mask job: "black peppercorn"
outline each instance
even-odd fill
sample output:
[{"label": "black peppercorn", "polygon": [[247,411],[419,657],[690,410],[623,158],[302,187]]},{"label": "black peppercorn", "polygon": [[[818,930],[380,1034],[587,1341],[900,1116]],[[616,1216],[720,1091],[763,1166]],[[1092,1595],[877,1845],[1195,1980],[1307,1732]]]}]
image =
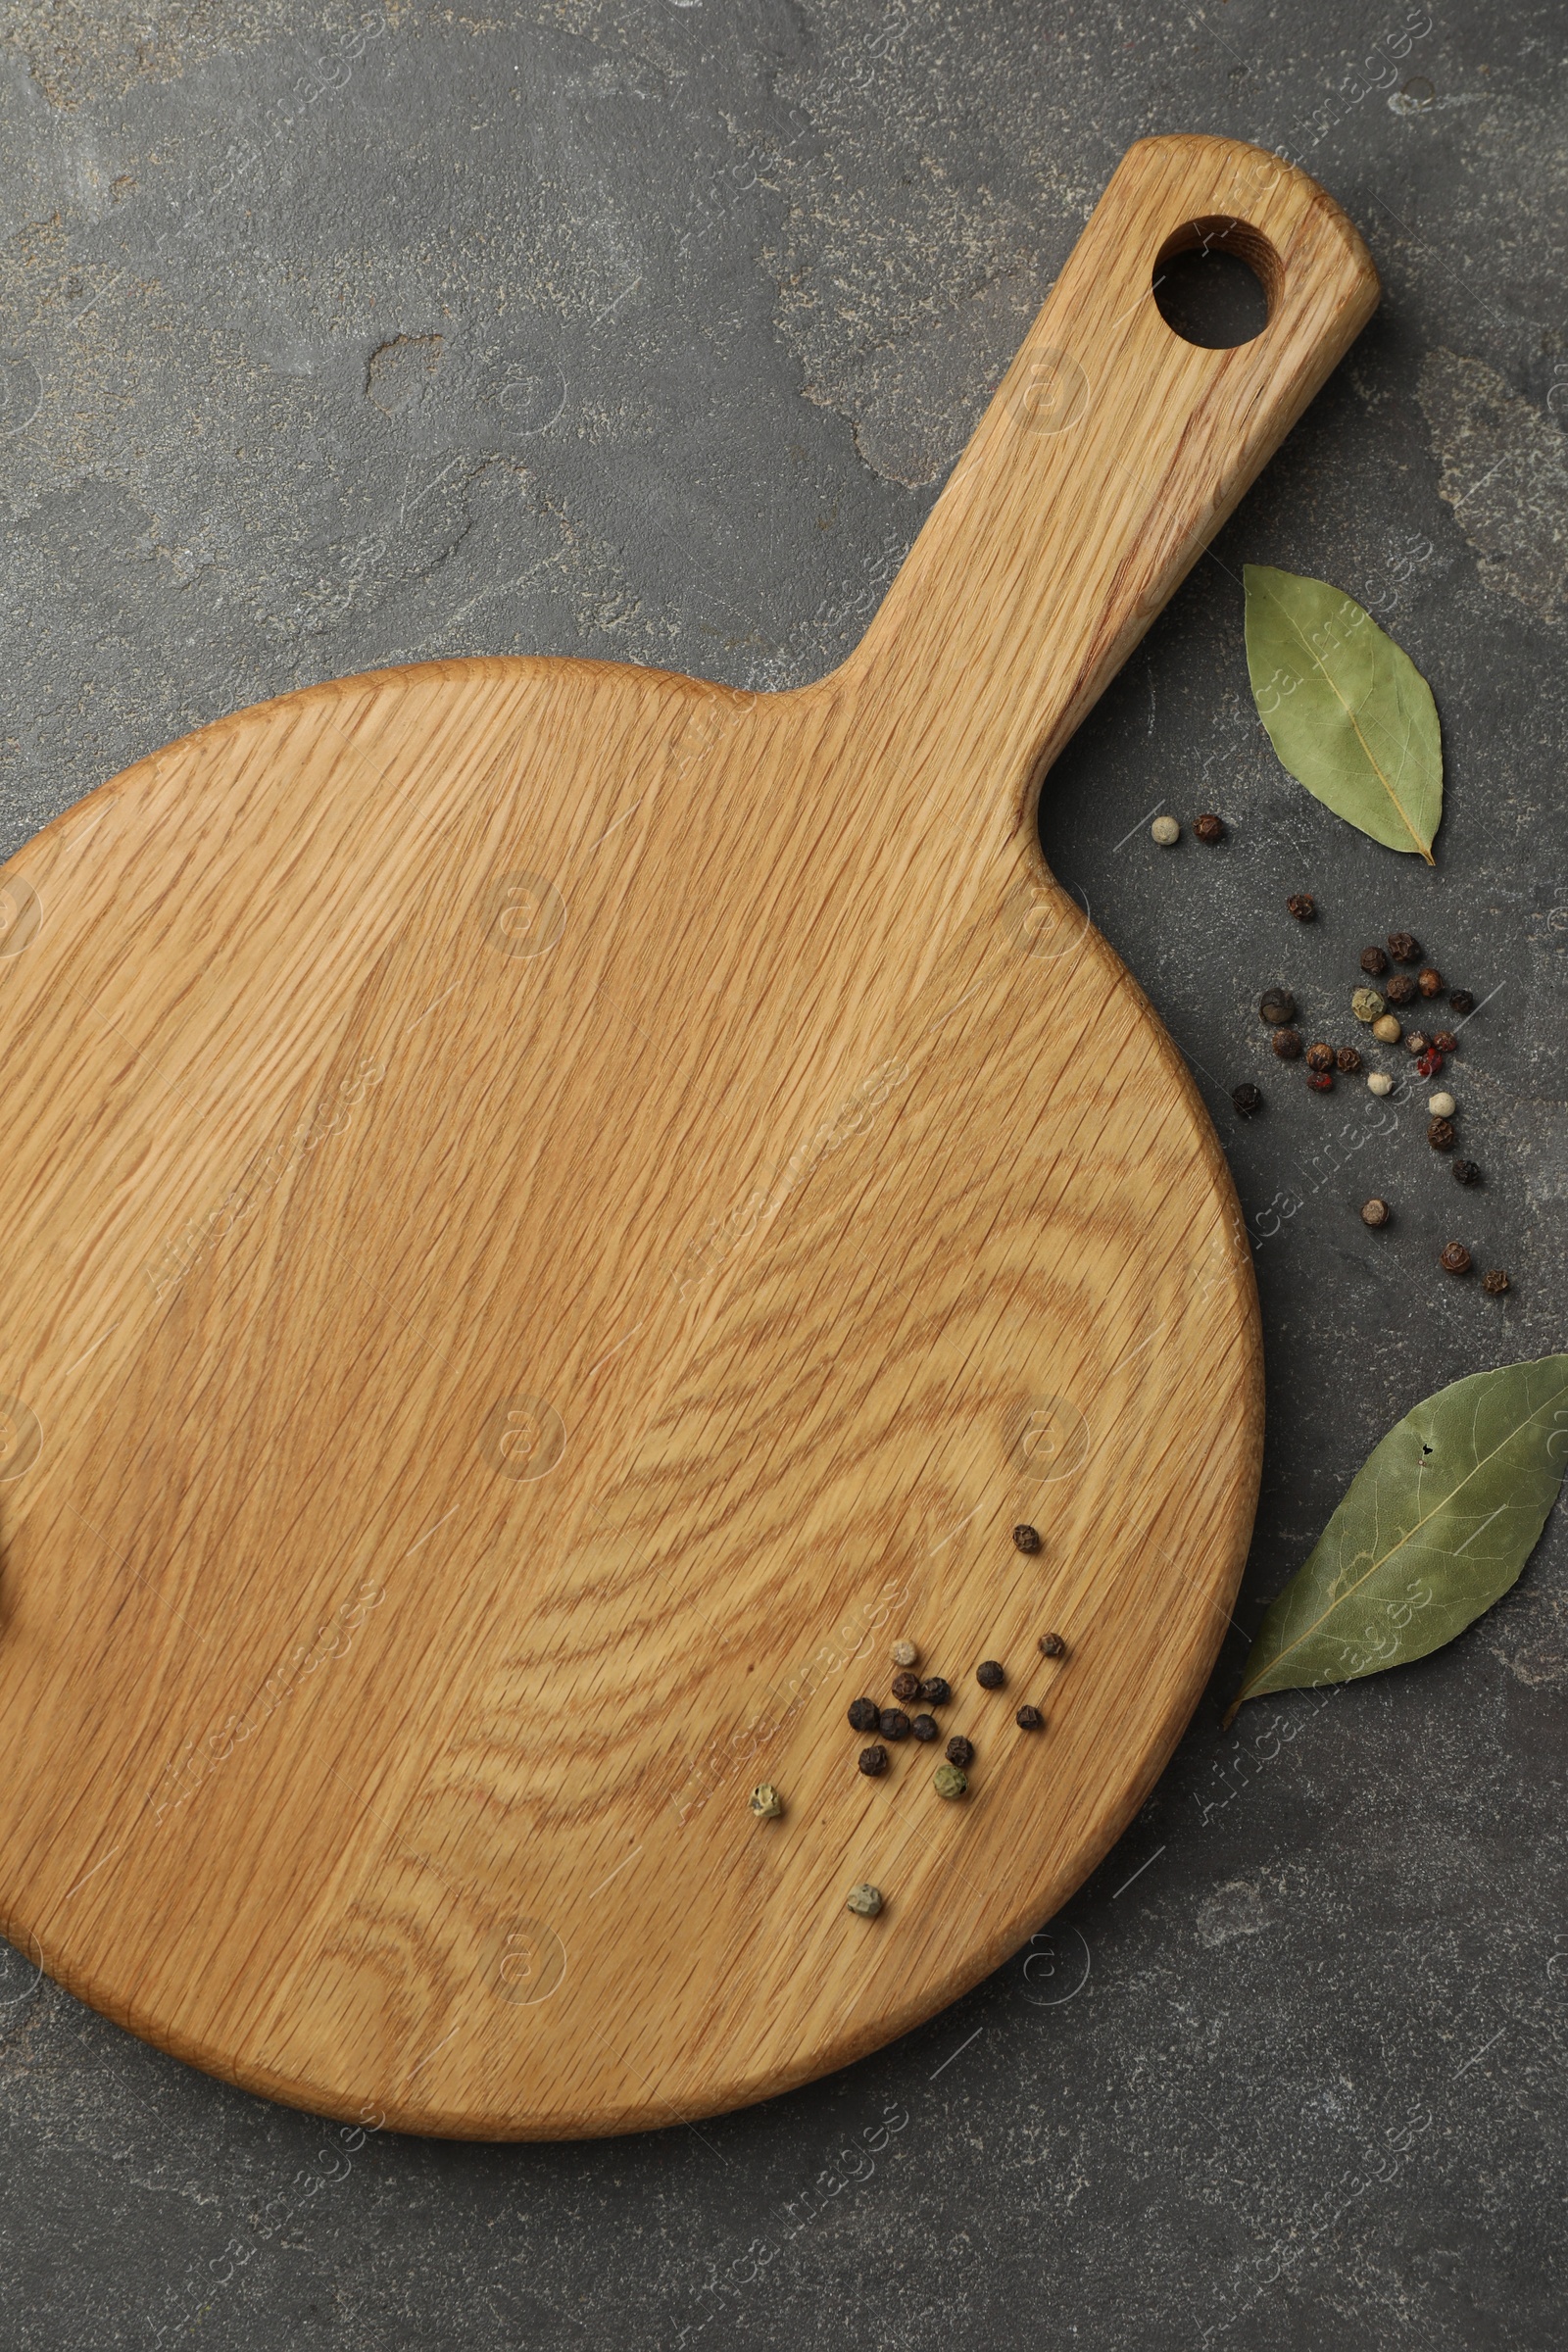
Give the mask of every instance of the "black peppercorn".
[{"label": "black peppercorn", "polygon": [[1455,1275],[1464,1275],[1470,1271],[1472,1261],[1468,1250],[1459,1242],[1451,1242],[1444,1248],[1440,1254],[1440,1262],[1444,1270]]},{"label": "black peppercorn", "polygon": [[1441,974],[1435,967],[1428,966],[1421,969],[1417,976],[1417,984],[1421,997],[1428,999],[1436,998],[1444,992],[1445,983]]},{"label": "black peppercorn", "polygon": [[1063,1657],[1066,1653],[1066,1645],[1059,1634],[1050,1633],[1040,1639],[1038,1646],[1042,1656],[1054,1659]]},{"label": "black peppercorn", "polygon": [[929,1713],[921,1712],[912,1717],[910,1728],[915,1739],[923,1742],[933,1741],[940,1737],[939,1728],[935,1720]]},{"label": "black peppercorn", "polygon": [[1316,911],[1315,900],[1310,893],[1297,893],[1287,899],[1287,911],[1298,921],[1309,922],[1315,919]]},{"label": "black peppercorn", "polygon": [[1448,1003],[1455,1012],[1462,1016],[1468,1015],[1475,1009],[1475,1000],[1471,991],[1461,988],[1448,991]]},{"label": "black peppercorn", "polygon": [[1391,955],[1396,961],[1408,964],[1419,963],[1424,951],[1412,935],[1406,931],[1389,935],[1387,944]]},{"label": "black peppercorn", "polygon": [[1378,1229],[1388,1224],[1392,1215],[1390,1204],[1383,1199],[1374,1197],[1364,1203],[1360,1212],[1362,1221],[1370,1228]]},{"label": "black peppercorn", "polygon": [[1240,1116],[1250,1117],[1262,1106],[1263,1099],[1261,1092],[1254,1084],[1244,1082],[1233,1090],[1231,1098],[1234,1109]]},{"label": "black peppercorn", "polygon": [[1012,1540],[1016,1548],[1022,1553],[1031,1554],[1039,1552],[1042,1547],[1042,1539],[1037,1529],[1028,1524],[1019,1524],[1012,1529]]},{"label": "black peppercorn", "polygon": [[898,1741],[908,1736],[910,1725],[908,1716],[900,1707],[889,1707],[881,1711],[878,1728],[883,1739]]},{"label": "black peppercorn", "polygon": [[961,1769],[965,1769],[973,1763],[975,1751],[972,1741],[961,1736],[955,1736],[948,1740],[945,1752],[949,1760]]},{"label": "black peppercorn", "polygon": [[1259,1002],[1259,1014],[1265,1023],[1277,1027],[1291,1022],[1296,1018],[1297,1008],[1294,997],[1288,989],[1275,988],[1266,990]]},{"label": "black peppercorn", "polygon": [[1332,1070],[1335,1065],[1335,1050],[1325,1042],[1317,1042],[1307,1049],[1305,1058],[1309,1069],[1316,1071]]},{"label": "black peppercorn", "polygon": [[1445,1117],[1435,1117],[1430,1121],[1426,1138],[1434,1150],[1442,1152],[1451,1151],[1456,1140],[1456,1130],[1452,1121]]},{"label": "black peppercorn", "polygon": [[976,1678],[981,1687],[990,1690],[1002,1687],[1005,1680],[1004,1669],[999,1661],[988,1660],[981,1663],[977,1669]]},{"label": "black peppercorn", "polygon": [[1020,1730],[1033,1731],[1044,1728],[1045,1719],[1040,1709],[1031,1704],[1025,1704],[1016,1711],[1015,1722]]},{"label": "black peppercorn", "polygon": [[1415,1001],[1417,994],[1416,984],[1408,974],[1395,974],[1386,984],[1385,994],[1389,1003],[1402,1007]]},{"label": "black peppercorn", "polygon": [[1456,1036],[1449,1030],[1439,1030],[1432,1035],[1432,1047],[1438,1052],[1445,1054],[1450,1054],[1456,1052],[1458,1043]]},{"label": "black peppercorn", "polygon": [[878,1727],[880,1712],[876,1701],[862,1695],[852,1702],[848,1711],[848,1719],[852,1728],[858,1732],[874,1731]]},{"label": "black peppercorn", "polygon": [[945,1705],[951,1701],[952,1693],[950,1684],[942,1677],[930,1677],[921,1682],[918,1690],[918,1696],[929,1705]]},{"label": "black peppercorn", "polygon": [[1486,1271],[1483,1280],[1483,1291],[1490,1296],[1500,1296],[1509,1289],[1509,1279],[1506,1271],[1499,1269]]},{"label": "black peppercorn", "polygon": [[1467,1158],[1454,1159],[1452,1166],[1452,1174],[1455,1181],[1463,1186],[1472,1186],[1482,1182],[1482,1171],[1479,1164]]},{"label": "black peppercorn", "polygon": [[1361,1057],[1358,1051],[1352,1047],[1345,1046],[1337,1050],[1335,1057],[1336,1066],[1341,1073],[1353,1074],[1361,1069]]},{"label": "black peppercorn", "polygon": [[1382,975],[1388,970],[1389,962],[1388,956],[1380,947],[1372,946],[1362,951],[1359,959],[1360,968],[1364,972],[1374,976]]},{"label": "black peppercorn", "polygon": [[858,1758],[858,1771],[868,1777],[878,1776],[886,1771],[889,1759],[885,1747],[879,1744],[872,1744],[861,1748]]},{"label": "black peppercorn", "polygon": [[1302,1050],[1302,1042],[1298,1032],[1290,1027],[1283,1027],[1275,1030],[1271,1043],[1274,1054],[1283,1060],[1295,1060],[1300,1057]]},{"label": "black peppercorn", "polygon": [[1206,812],[1199,816],[1194,823],[1194,832],[1198,840],[1212,847],[1226,839],[1226,828],[1217,814]]},{"label": "black peppercorn", "polygon": [[913,1671],[902,1670],[893,1677],[891,1688],[893,1697],[897,1700],[906,1702],[914,1699],[921,1694],[920,1678]]}]

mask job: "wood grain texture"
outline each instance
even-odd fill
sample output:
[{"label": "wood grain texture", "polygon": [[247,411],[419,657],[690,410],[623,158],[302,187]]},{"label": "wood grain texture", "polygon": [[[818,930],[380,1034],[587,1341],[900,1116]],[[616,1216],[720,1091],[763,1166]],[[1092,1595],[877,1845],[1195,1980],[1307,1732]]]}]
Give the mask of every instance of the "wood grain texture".
[{"label": "wood grain texture", "polygon": [[[1123,1830],[1184,1727],[1215,1654],[1250,1535],[1262,1424],[1251,1266],[1224,1164],[1194,1088],[1137,986],[1040,860],[1033,810],[1042,771],[1370,313],[1377,285],[1361,243],[1321,190],[1259,151],[1197,136],[1144,142],[1124,161],[861,647],[818,686],[766,696],[581,661],[453,661],[346,680],[239,713],[136,765],[55,823],[6,868],[0,1004],[12,1115],[0,1185],[8,1269],[0,1440],[0,1924],[64,1984],[130,2029],[233,2082],[321,2113],[462,2136],[563,2136],[651,2127],[762,2097],[870,2050],[964,1991],[1052,1914]],[[1272,292],[1268,328],[1237,351],[1196,350],[1166,328],[1149,292],[1154,260],[1189,220],[1241,219]],[[970,1795],[937,1798],[933,1749],[906,1741],[880,1782],[857,1774],[849,1699],[888,1693],[888,1642],[906,1634],[956,1689],[943,1724],[977,1742]],[[785,1795],[783,1820],[755,1822],[746,1796],[765,1777]],[[858,1880],[885,1890],[874,1922],[844,1909]],[[1008,1663],[1004,1692],[975,1687],[985,1655]],[[1017,1519],[1042,1529],[1038,1557],[1010,1545]],[[1026,1696],[1050,1729],[1013,1729]]]}]

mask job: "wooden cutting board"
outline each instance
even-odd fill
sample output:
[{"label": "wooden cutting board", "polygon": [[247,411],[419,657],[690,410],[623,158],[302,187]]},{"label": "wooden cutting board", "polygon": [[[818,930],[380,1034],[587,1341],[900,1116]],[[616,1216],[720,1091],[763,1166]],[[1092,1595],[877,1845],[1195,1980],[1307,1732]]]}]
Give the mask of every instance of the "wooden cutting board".
[{"label": "wooden cutting board", "polygon": [[[113,2020],[231,2082],[318,2112],[449,2135],[544,2137],[632,2131],[758,2100],[876,2048],[973,1985],[1071,1894],[1148,1794],[1209,1674],[1249,1542],[1262,1431],[1259,1331],[1250,1257],[1226,1168],[1193,1084],[1137,986],[1040,858],[1035,814],[1040,776],[1372,311],[1377,281],[1359,237],[1315,184],[1258,150],[1198,135],[1144,141],[1124,160],[861,646],[819,685],[769,695],[577,660],[453,660],[339,681],[238,713],[140,762],[57,820],[5,868],[0,1012],[11,1113],[0,1172],[8,1306],[0,1332],[0,1923],[26,1955]],[[1166,326],[1150,288],[1161,258],[1227,225],[1269,290],[1269,325],[1241,349],[1196,349]],[[936,1794],[940,1746],[890,1740],[884,1776],[861,1775],[848,1702],[890,1699],[889,1642],[904,1636],[954,1689],[940,1726],[975,1743],[967,1796]],[[785,1810],[760,1822],[747,1798],[765,1779]],[[845,1907],[858,1882],[883,1890],[877,1918]]]}]

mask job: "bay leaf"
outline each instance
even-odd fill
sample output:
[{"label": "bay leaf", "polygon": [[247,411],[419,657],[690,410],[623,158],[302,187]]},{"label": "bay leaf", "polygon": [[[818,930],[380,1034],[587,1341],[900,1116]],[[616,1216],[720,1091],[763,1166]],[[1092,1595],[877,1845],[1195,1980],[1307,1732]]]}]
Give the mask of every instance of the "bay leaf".
[{"label": "bay leaf", "polygon": [[1306,1562],[1268,1608],[1250,1655],[1242,1686],[1225,1718],[1227,1726],[1244,1700],[1271,1691],[1353,1680],[1423,1656],[1449,1642],[1515,1583],[1558,1494],[1568,1455],[1568,1354],[1557,1354],[1466,1377],[1421,1401],[1382,1439],[1353,1480]]},{"label": "bay leaf", "polygon": [[1287,770],[1332,810],[1386,847],[1421,856],[1433,865],[1432,844],[1442,816],[1443,769],[1440,722],[1430,688],[1412,662],[1357,602],[1326,582],[1258,564],[1245,566],[1247,658],[1254,700],[1278,757]]}]

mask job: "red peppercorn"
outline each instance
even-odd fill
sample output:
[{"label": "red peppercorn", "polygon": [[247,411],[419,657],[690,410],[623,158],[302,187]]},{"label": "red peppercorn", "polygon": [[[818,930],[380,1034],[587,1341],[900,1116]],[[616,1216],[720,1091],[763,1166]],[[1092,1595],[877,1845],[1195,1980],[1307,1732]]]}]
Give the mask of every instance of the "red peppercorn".
[{"label": "red peppercorn", "polygon": [[1333,1091],[1334,1077],[1332,1071],[1320,1071],[1314,1070],[1308,1072],[1307,1083],[1314,1091],[1325,1092]]},{"label": "red peppercorn", "polygon": [[1457,1038],[1451,1031],[1440,1030],[1432,1035],[1432,1048],[1444,1054],[1451,1054],[1457,1051]]},{"label": "red peppercorn", "polygon": [[1424,1079],[1429,1079],[1437,1075],[1444,1065],[1444,1056],[1439,1053],[1430,1050],[1418,1056],[1415,1067],[1417,1074]]},{"label": "red peppercorn", "polygon": [[1284,1060],[1294,1060],[1299,1058],[1302,1051],[1302,1041],[1298,1031],[1289,1027],[1276,1028],[1271,1040],[1272,1050],[1277,1056]]},{"label": "red peppercorn", "polygon": [[1468,1250],[1459,1242],[1451,1242],[1444,1248],[1440,1254],[1440,1263],[1445,1270],[1454,1275],[1464,1275],[1470,1271],[1472,1261]]}]

